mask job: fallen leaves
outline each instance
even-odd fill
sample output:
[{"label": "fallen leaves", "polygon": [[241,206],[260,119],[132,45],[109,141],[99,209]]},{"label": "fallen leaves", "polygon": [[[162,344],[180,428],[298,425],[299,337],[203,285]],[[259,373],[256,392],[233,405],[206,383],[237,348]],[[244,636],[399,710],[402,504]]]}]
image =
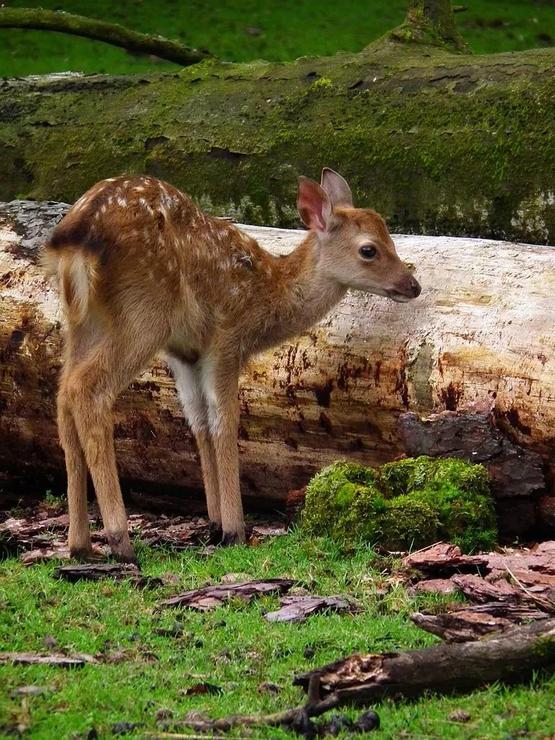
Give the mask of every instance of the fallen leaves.
[{"label": "fallen leaves", "polygon": [[352,601],[340,596],[329,596],[304,595],[300,596],[287,596],[280,599],[281,609],[267,613],[264,617],[271,622],[300,622],[304,621],[313,614],[327,610],[342,613],[354,613],[359,611],[359,607]]},{"label": "fallen leaves", "polygon": [[249,602],[255,597],[271,594],[282,594],[286,592],[296,583],[290,579],[274,578],[263,580],[257,580],[235,583],[227,583],[209,586],[190,590],[161,602],[160,607],[180,607],[194,609],[200,611],[208,611],[220,606],[234,598]]}]

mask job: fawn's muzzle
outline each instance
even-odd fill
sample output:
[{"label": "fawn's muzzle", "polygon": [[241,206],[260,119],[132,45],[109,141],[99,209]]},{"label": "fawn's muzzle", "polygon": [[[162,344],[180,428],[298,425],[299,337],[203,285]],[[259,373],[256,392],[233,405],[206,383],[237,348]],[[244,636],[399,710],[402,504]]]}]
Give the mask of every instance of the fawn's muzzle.
[{"label": "fawn's muzzle", "polygon": [[388,297],[397,302],[407,302],[419,296],[421,292],[421,287],[418,281],[414,277],[409,276],[397,284],[395,288],[388,291]]}]

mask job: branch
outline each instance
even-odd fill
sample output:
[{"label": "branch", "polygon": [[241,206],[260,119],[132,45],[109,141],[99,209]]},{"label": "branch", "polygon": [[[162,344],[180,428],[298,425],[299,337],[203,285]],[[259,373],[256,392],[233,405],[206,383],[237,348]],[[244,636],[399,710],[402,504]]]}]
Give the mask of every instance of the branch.
[{"label": "branch", "polygon": [[457,29],[454,16],[454,9],[451,4],[450,0],[409,0],[407,12],[404,23],[385,36],[391,40],[404,43],[443,47],[447,50],[462,53],[468,53],[468,46]]},{"label": "branch", "polygon": [[113,24],[79,15],[58,11],[54,11],[37,8],[0,8],[0,28],[20,28],[55,31],[97,40],[123,48],[131,52],[150,54],[187,67],[212,57],[209,53],[184,46],[179,43],[160,36],[150,36],[127,28],[118,24]]}]

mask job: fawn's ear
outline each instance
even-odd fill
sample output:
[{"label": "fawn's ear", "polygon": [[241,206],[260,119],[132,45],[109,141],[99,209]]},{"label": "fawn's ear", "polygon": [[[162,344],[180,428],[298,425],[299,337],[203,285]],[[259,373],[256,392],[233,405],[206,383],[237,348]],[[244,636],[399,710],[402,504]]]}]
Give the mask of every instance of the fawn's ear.
[{"label": "fawn's ear", "polygon": [[310,229],[319,232],[323,232],[327,231],[331,223],[333,217],[331,201],[326,191],[316,182],[308,178],[301,176],[299,179],[297,201],[297,207],[301,218],[304,224]]},{"label": "fawn's ear", "polygon": [[326,167],[322,169],[321,180],[321,185],[328,194],[333,207],[342,206],[353,207],[353,200],[351,191],[349,185],[343,177],[332,169]]}]

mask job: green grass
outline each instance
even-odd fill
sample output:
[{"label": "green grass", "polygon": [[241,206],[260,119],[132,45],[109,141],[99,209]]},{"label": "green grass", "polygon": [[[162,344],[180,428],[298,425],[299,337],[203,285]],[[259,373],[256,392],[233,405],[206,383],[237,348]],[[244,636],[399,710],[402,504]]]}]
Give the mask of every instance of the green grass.
[{"label": "green grass", "polygon": [[[149,2],[145,0],[121,0],[117,3],[107,0],[12,0],[6,3],[12,7],[40,7],[63,10],[120,23],[140,31],[179,39],[189,45],[209,50],[221,59],[239,62],[262,58],[274,61],[284,61],[307,55],[328,55],[340,50],[357,51],[401,22],[406,8],[406,0],[345,0],[335,3],[316,0],[231,0],[224,1],[204,0]],[[177,69],[175,65],[146,57],[136,56],[106,44],[50,32],[0,29],[0,77],[66,71],[126,73]],[[457,15],[458,24],[472,50],[477,53],[518,50],[554,44],[555,34],[555,10],[549,0],[472,0],[466,12]]]},{"label": "green grass", "polygon": [[[302,703],[302,692],[290,684],[295,674],[356,651],[386,651],[421,647],[435,643],[436,639],[412,625],[407,615],[418,606],[440,605],[439,597],[409,598],[402,586],[395,586],[385,595],[379,595],[384,581],[380,563],[369,548],[345,552],[326,539],[304,539],[296,532],[252,548],[238,546],[219,550],[207,557],[191,551],[175,554],[140,549],[143,571],[150,575],[175,574],[179,582],[152,590],[139,590],[127,583],[103,582],[70,584],[53,579],[54,562],[24,568],[15,558],[0,563],[0,649],[20,651],[44,650],[48,634],[57,640],[58,648],[95,654],[124,651],[126,660],[70,670],[43,666],[1,666],[0,671],[0,737],[20,722],[28,725],[25,736],[39,738],[85,737],[94,726],[100,737],[110,737],[112,724],[123,721],[141,723],[136,734],[157,728],[156,711],[169,708],[177,720],[193,709],[214,717],[237,713],[274,712]],[[383,726],[376,738],[505,738],[517,735],[537,738],[548,737],[553,728],[552,708],[554,683],[544,676],[535,678],[531,686],[508,688],[496,685],[470,695],[454,697],[426,697],[417,701],[384,702],[377,707]],[[355,616],[319,615],[302,624],[270,624],[263,619],[263,613],[278,604],[274,597],[246,604],[234,603],[205,614],[176,609],[156,612],[157,601],[182,590],[219,580],[230,571],[254,578],[284,576],[298,579],[315,594],[349,593],[359,600],[364,610]],[[185,696],[185,689],[204,680],[222,687],[221,695]],[[23,700],[12,694],[15,688],[32,684],[50,687],[50,692]],[[184,625],[182,637],[158,636],[157,628],[170,626],[177,620]],[[457,708],[470,713],[469,723],[459,724],[448,717]],[[279,694],[259,693],[258,686],[265,681],[279,685]],[[288,737],[282,730],[256,730],[255,737]],[[348,716],[356,717],[362,709],[346,709]]]}]

